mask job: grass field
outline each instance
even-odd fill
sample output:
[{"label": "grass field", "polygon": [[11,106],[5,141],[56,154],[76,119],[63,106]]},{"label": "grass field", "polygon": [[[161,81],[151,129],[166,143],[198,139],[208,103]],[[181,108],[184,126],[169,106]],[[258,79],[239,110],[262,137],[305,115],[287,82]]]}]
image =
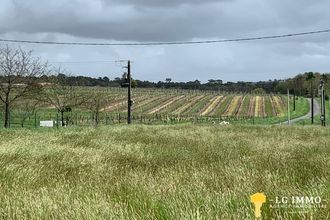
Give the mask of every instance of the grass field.
[{"label": "grass field", "polygon": [[187,125],[153,126],[140,125],[91,128],[71,128],[56,130],[43,129],[28,130],[22,129],[0,130],[0,219],[254,219],[253,206],[250,202],[250,195],[260,191],[267,195],[267,202],[262,207],[263,219],[329,219],[329,206],[315,209],[306,209],[302,212],[289,208],[270,209],[271,200],[278,196],[319,196],[329,201],[330,195],[329,128],[306,126],[302,127],[290,126],[230,126],[185,124]]}]

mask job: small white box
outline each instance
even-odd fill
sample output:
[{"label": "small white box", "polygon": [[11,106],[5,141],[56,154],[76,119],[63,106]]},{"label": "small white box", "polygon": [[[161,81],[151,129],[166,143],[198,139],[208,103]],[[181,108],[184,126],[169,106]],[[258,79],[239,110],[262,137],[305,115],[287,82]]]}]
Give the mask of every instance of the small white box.
[{"label": "small white box", "polygon": [[54,121],[50,120],[52,121],[40,121],[40,127],[54,127]]}]

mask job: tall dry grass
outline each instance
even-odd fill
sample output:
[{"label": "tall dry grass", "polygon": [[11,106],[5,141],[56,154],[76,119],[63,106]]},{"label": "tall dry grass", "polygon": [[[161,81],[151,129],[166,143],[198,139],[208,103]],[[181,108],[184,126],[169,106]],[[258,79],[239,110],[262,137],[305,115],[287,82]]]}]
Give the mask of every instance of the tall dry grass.
[{"label": "tall dry grass", "polygon": [[[330,199],[329,128],[272,126],[201,126],[193,125],[151,126],[135,125],[130,127],[124,126],[94,128],[74,128],[59,130],[0,130],[0,219],[224,219],[254,219],[253,207],[248,196],[256,192],[264,192],[268,199],[285,195],[320,196],[325,199]],[[329,209],[321,209],[309,210],[305,213],[290,213],[291,209],[269,209],[269,200],[262,208],[264,219],[329,219]]]}]

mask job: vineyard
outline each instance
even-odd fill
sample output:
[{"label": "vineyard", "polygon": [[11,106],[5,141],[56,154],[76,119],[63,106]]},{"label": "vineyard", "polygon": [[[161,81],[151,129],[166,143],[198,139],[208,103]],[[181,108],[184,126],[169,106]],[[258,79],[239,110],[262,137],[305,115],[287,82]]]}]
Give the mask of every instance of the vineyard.
[{"label": "vineyard", "polygon": [[[221,116],[256,117],[279,117],[284,116],[287,108],[287,100],[286,96],[278,95],[261,95],[239,94],[226,94],[206,92],[194,91],[166,90],[148,90],[138,89],[133,92],[133,99],[134,103],[133,108],[133,113],[136,115],[145,115],[162,114],[178,116],[204,116],[217,117]],[[113,94],[109,98],[108,102],[101,111],[111,113],[123,113],[127,110],[126,90],[118,89],[107,92],[112,93]]]},{"label": "vineyard", "polygon": [[[138,122],[147,122],[164,121],[168,122],[189,121],[208,121],[219,122],[223,120],[237,120],[246,122],[253,119],[253,123],[267,119],[267,122],[262,122],[265,124],[277,123],[286,119],[287,109],[287,96],[283,95],[270,95],[238,94],[229,93],[182,90],[156,89],[133,89],[133,121]],[[88,88],[82,87],[78,89],[80,93],[89,93],[96,92],[103,100],[102,104],[98,110],[98,116],[101,124],[125,123],[127,108],[127,89],[121,88]],[[96,113],[89,110],[91,109],[85,106],[80,106],[65,114],[66,119],[73,125],[85,125],[92,124]],[[40,120],[59,120],[59,116],[57,110],[52,106],[39,105],[34,114],[29,115],[23,124],[38,126]],[[292,114],[294,118],[308,113],[308,101],[301,97],[297,103],[299,109],[299,104],[304,107],[298,112]],[[11,125],[16,126],[23,125],[20,119],[23,111],[17,110],[11,113]]]},{"label": "vineyard", "polygon": [[[138,116],[143,116],[147,117],[153,115],[164,115],[178,118],[197,117],[222,118],[253,118],[251,117],[260,118],[273,117],[277,118],[286,116],[287,111],[287,97],[282,95],[262,95],[240,94],[229,94],[189,91],[167,91],[162,90],[158,91],[140,90],[136,90],[134,98],[133,115]],[[127,108],[126,93],[118,95],[122,98],[109,100],[108,106],[104,110],[105,113],[114,114],[124,114]]]}]

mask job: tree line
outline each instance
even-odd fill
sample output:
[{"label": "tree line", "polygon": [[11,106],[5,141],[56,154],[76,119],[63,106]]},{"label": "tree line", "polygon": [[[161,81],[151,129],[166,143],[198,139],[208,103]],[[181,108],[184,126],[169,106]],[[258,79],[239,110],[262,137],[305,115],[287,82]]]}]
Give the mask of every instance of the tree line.
[{"label": "tree line", "polygon": [[[253,82],[246,82],[242,81],[234,82],[224,82],[220,80],[209,79],[205,84],[198,80],[183,82],[172,82],[172,80],[168,78],[163,81],[155,82],[145,81],[137,79],[133,79],[132,84],[133,87],[142,88],[160,88],[175,89],[192,90],[215,91],[242,93],[263,93],[286,94],[289,87],[291,93],[294,93],[299,96],[308,96],[311,88],[310,83],[313,84],[312,88],[317,89],[321,79],[325,81],[327,91],[328,91],[330,80],[330,74],[323,74],[316,72],[307,72],[305,73],[299,74],[294,77],[288,79],[278,80],[277,79],[265,81]],[[56,76],[63,82],[68,85],[93,87],[97,86],[104,87],[124,87],[126,79],[125,75],[111,79],[105,76],[96,78],[85,76],[67,76],[63,74],[60,74]],[[42,75],[38,80],[45,83],[55,76]]]}]

